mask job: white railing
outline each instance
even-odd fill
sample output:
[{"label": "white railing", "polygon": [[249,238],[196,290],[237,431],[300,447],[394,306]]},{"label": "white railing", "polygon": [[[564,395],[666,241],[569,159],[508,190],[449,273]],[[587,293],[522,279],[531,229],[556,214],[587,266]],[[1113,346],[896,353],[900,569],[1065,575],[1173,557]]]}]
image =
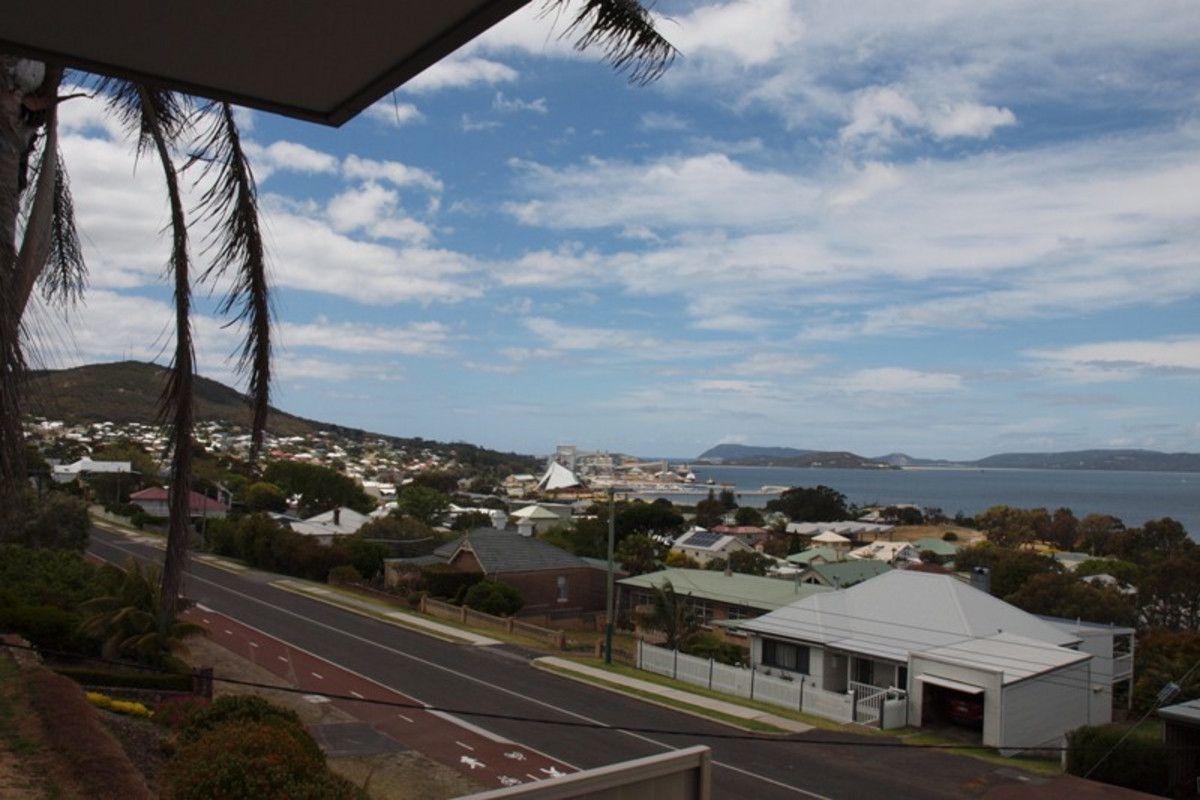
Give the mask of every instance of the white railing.
[{"label": "white railing", "polygon": [[[809,682],[803,675],[781,671],[782,677],[742,667],[736,667],[639,642],[637,653],[637,666],[642,669],[695,685],[699,685],[735,696],[748,698],[846,723],[855,721],[854,694],[827,691]],[[872,719],[879,721],[878,711]]]},{"label": "white railing", "polygon": [[850,680],[849,685],[855,696],[855,721],[864,724],[877,724],[882,716],[882,709],[887,690],[873,685]]},{"label": "white railing", "polygon": [[1115,681],[1129,678],[1133,672],[1133,654],[1126,654],[1114,657],[1112,661],[1112,680]]}]

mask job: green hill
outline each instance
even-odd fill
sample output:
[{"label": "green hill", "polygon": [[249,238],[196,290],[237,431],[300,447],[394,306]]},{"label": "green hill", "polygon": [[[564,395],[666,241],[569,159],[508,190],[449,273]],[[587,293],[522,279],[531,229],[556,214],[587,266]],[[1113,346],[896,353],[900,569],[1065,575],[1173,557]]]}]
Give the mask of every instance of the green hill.
[{"label": "green hill", "polygon": [[[126,361],[91,365],[62,370],[45,370],[32,373],[27,383],[25,397],[26,413],[73,424],[107,421],[118,423],[134,422],[152,424],[157,420],[158,406],[168,373],[164,367],[143,362]],[[303,435],[323,431],[354,441],[377,438],[410,450],[428,449],[439,454],[452,454],[462,463],[484,468],[504,466],[513,471],[537,471],[541,461],[527,455],[495,451],[465,443],[443,443],[415,437],[410,438],[369,432],[336,424],[303,418],[272,408],[266,427],[270,433],[279,436]],[[201,422],[220,422],[249,430],[251,418],[246,398],[241,392],[214,380],[197,376],[195,387],[196,421]]]}]

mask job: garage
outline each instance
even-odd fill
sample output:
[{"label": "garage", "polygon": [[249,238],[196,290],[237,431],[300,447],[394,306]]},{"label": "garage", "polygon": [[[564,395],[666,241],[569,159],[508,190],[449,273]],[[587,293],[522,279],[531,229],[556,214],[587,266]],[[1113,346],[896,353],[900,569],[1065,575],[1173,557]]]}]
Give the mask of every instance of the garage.
[{"label": "garage", "polygon": [[977,743],[981,741],[985,705],[984,700],[985,690],[981,687],[932,674],[918,674],[915,679],[923,685],[920,721],[920,727],[947,729],[948,735]]}]

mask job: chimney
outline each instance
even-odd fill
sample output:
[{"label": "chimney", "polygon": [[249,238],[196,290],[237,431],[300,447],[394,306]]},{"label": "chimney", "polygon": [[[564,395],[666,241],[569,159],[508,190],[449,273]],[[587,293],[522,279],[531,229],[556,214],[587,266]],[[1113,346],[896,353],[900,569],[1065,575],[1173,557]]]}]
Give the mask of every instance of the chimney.
[{"label": "chimney", "polygon": [[340,507],[336,507],[333,511],[333,524],[336,526],[340,525]]},{"label": "chimney", "polygon": [[982,591],[991,594],[990,568],[978,566],[972,569],[969,582],[971,586]]}]

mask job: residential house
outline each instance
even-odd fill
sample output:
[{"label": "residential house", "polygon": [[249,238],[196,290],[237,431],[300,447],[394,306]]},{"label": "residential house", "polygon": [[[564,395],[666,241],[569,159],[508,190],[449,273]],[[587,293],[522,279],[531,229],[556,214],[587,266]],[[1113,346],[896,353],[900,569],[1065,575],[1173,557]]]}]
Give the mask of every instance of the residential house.
[{"label": "residential house", "polygon": [[370,516],[362,514],[349,507],[338,507],[303,520],[290,522],[290,528],[297,533],[312,538],[322,545],[330,545],[337,538],[355,534],[363,525],[372,520]]},{"label": "residential house", "polygon": [[51,470],[51,478],[56,483],[68,483],[97,474],[129,474],[134,472],[130,461],[99,461],[93,460],[89,457],[84,457],[70,464],[55,464]]},{"label": "residential house", "polygon": [[754,552],[753,548],[735,536],[724,535],[698,527],[694,528],[676,538],[671,547],[671,551],[680,553],[694,560],[702,566],[716,559],[728,559],[733,552]]},{"label": "residential house", "polygon": [[568,523],[571,517],[571,507],[567,505],[532,504],[513,511],[508,517],[516,525],[519,532],[525,536],[531,536]]},{"label": "residential house", "polygon": [[875,541],[882,538],[890,538],[895,528],[889,524],[881,524],[859,521],[835,521],[831,522],[797,522],[789,523],[784,530],[788,533],[808,538],[831,532],[845,537],[850,541],[862,544],[871,541]]},{"label": "residential house", "polygon": [[487,528],[472,531],[436,549],[432,556],[415,559],[385,559],[385,575],[389,583],[396,583],[405,569],[442,563],[457,571],[478,573],[517,589],[526,601],[521,614],[536,614],[559,610],[597,611],[605,608],[607,598],[606,571],[581,558],[541,540]]},{"label": "residential house", "polygon": [[1096,717],[1101,717],[1111,712],[1117,698],[1123,697],[1127,707],[1132,707],[1132,697],[1134,682],[1134,668],[1135,628],[1088,622],[1077,619],[1067,619],[1038,614],[1041,619],[1071,635],[1079,638],[1078,650],[1092,654],[1091,675],[1093,685],[1091,697]]},{"label": "residential house", "polygon": [[752,619],[810,595],[833,590],[826,587],[772,578],[714,570],[670,568],[659,571],[625,578],[618,581],[617,617],[628,619],[637,626],[637,613],[653,605],[655,591],[669,581],[675,594],[688,597],[706,626],[723,638],[732,637],[741,644],[746,634],[714,623],[732,620]]},{"label": "residential house", "polygon": [[[166,487],[151,487],[134,493],[129,496],[130,503],[137,505],[149,516],[165,518],[169,516],[169,493]],[[219,519],[226,517],[228,509],[225,504],[194,491],[190,491],[189,515],[192,520],[208,518]]]},{"label": "residential house", "polygon": [[847,558],[851,559],[872,560],[879,561],[891,565],[919,561],[919,551],[911,544],[907,542],[877,541],[847,552]]},{"label": "residential house", "polygon": [[1168,790],[1171,796],[1177,798],[1195,798],[1200,796],[1200,699],[1194,699],[1159,708],[1156,713],[1162,722],[1162,740],[1165,747],[1168,766]]},{"label": "residential house", "polygon": [[726,535],[735,536],[754,549],[761,552],[772,537],[772,532],[762,527],[747,525],[722,525],[714,526],[711,530],[715,533]]},{"label": "residential house", "polygon": [[786,560],[793,564],[806,567],[810,565],[834,562],[840,560],[839,552],[831,547],[813,547],[787,556]]},{"label": "residential house", "polygon": [[871,559],[857,559],[853,560],[813,563],[802,570],[798,576],[798,582],[813,585],[819,585],[837,589],[848,588],[892,570],[891,566],[885,562]]},{"label": "residential house", "polygon": [[1083,636],[1025,612],[951,576],[894,570],[845,590],[812,595],[740,626],[751,635],[752,662],[759,668],[784,671],[829,692],[854,691],[858,698],[905,692],[909,725],[928,726],[977,714],[981,743],[1010,754],[1022,750],[1061,745],[1067,732],[1082,725],[1104,724],[1111,720],[1111,708],[1101,709],[1091,698],[1100,674],[1094,671],[1094,656],[1082,648]]},{"label": "residential house", "polygon": [[944,563],[953,561],[961,546],[956,542],[946,541],[936,537],[922,537],[911,542],[919,553],[927,551],[934,553]]}]

